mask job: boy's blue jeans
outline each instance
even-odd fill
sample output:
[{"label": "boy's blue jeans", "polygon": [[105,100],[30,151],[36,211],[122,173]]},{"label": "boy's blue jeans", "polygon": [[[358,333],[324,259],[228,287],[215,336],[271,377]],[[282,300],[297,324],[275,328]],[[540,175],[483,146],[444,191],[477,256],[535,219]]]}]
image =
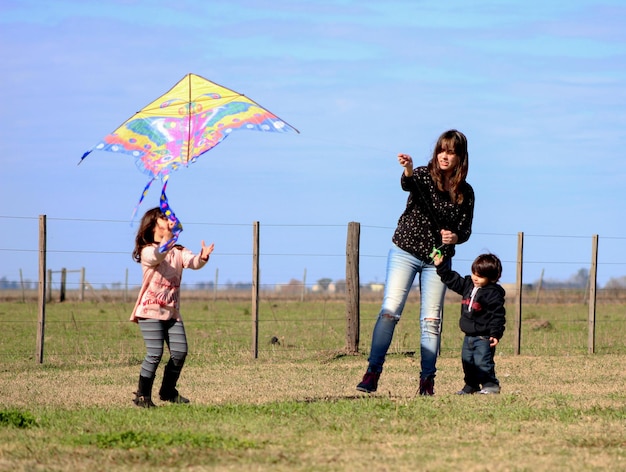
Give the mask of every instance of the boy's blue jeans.
[{"label": "boy's blue jeans", "polygon": [[496,378],[494,357],[495,353],[495,347],[491,347],[489,337],[485,336],[473,336],[465,335],[461,352],[465,384],[477,392],[481,387],[498,386],[500,381]]},{"label": "boy's blue jeans", "polygon": [[420,377],[424,379],[436,375],[436,361],[440,344],[442,313],[443,304],[446,288],[437,273],[434,265],[425,263],[409,253],[393,245],[388,255],[383,303],[373,331],[368,371],[378,373],[382,372],[386,354],[391,343],[395,327],[399,321],[416,275],[419,273],[421,343],[420,341],[421,371]]}]

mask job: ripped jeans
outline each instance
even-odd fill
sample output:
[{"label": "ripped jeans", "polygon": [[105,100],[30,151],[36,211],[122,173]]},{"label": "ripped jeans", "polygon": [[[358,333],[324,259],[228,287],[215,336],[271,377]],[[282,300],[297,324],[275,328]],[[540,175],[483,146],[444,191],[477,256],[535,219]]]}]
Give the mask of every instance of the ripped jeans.
[{"label": "ripped jeans", "polygon": [[368,371],[378,373],[382,372],[385,357],[390,346],[395,328],[399,321],[416,275],[419,273],[420,303],[420,316],[421,338],[420,342],[421,368],[420,378],[434,377],[436,372],[436,362],[440,344],[442,313],[444,299],[446,288],[436,271],[436,266],[424,262],[407,252],[401,249],[394,244],[390,250],[388,256],[384,297],[381,309],[373,331]]}]

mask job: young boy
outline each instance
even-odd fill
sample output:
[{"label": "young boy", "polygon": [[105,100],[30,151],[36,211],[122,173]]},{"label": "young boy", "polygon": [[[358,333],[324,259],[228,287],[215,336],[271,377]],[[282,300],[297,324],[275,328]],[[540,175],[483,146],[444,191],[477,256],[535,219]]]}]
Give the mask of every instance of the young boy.
[{"label": "young boy", "polygon": [[437,273],[448,288],[462,296],[461,308],[460,327],[465,334],[462,350],[462,362],[466,385],[456,394],[500,394],[500,385],[495,373],[495,349],[505,330],[505,290],[497,283],[501,277],[502,265],[498,257],[492,254],[482,254],[475,259],[471,268],[472,274],[464,277],[452,270],[449,263],[444,263],[441,255],[434,254],[433,260],[437,268]]}]

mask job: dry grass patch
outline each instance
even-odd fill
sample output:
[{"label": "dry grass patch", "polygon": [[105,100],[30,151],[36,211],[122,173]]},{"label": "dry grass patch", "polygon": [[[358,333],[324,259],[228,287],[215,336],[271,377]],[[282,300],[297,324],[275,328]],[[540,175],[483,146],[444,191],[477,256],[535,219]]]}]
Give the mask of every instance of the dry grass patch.
[{"label": "dry grass patch", "polygon": [[78,367],[21,365],[19,369],[5,368],[0,372],[0,410],[17,409],[33,415],[38,425],[20,430],[10,426],[0,426],[0,470],[141,470],[149,467],[158,470],[358,470],[503,470],[520,471],[621,470],[626,462],[626,380],[622,374],[626,366],[623,356],[525,357],[498,356],[497,367],[503,386],[502,395],[461,397],[453,394],[463,382],[459,359],[440,358],[435,397],[416,396],[419,372],[419,359],[398,355],[389,357],[377,394],[362,395],[354,390],[367,364],[363,356],[337,357],[331,353],[306,360],[263,359],[254,361],[244,356],[232,362],[191,364],[184,370],[179,388],[194,401],[191,406],[163,405],[153,411],[141,410],[130,404],[138,366]]}]

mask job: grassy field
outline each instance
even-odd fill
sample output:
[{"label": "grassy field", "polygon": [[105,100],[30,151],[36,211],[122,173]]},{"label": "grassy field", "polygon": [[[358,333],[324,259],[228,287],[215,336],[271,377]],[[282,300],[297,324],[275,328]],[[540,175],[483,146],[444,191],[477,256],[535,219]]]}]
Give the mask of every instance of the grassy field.
[{"label": "grassy field", "polygon": [[598,354],[586,355],[586,307],[582,305],[538,305],[525,309],[522,356],[513,356],[510,333],[506,333],[497,357],[497,372],[504,390],[501,395],[460,397],[454,394],[462,385],[456,305],[447,310],[435,397],[416,396],[419,373],[419,333],[415,306],[411,306],[398,327],[377,394],[361,394],[354,390],[364,371],[372,326],[379,306],[375,303],[362,304],[361,355],[343,355],[345,321],[341,302],[321,301],[306,303],[264,299],[261,304],[259,359],[252,359],[250,308],[248,302],[193,302],[183,305],[191,352],[180,382],[181,393],[191,398],[192,405],[159,405],[155,410],[140,410],[130,403],[144,351],[137,325],[127,322],[131,305],[120,303],[66,303],[47,306],[44,364],[35,362],[37,305],[0,302],[0,327],[3,332],[0,353],[0,471],[210,470],[335,471],[367,470],[384,471],[420,470],[519,471],[626,470],[626,407],[625,304],[602,305],[598,311]]}]

